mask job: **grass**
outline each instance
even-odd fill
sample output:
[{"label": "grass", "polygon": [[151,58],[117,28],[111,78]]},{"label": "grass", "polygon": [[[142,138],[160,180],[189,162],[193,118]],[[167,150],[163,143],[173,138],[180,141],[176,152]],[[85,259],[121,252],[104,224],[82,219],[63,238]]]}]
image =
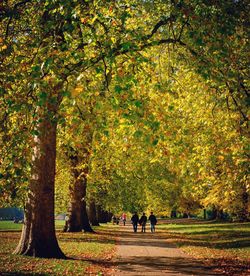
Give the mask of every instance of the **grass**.
[{"label": "grass", "polygon": [[[42,259],[13,255],[11,254],[19,241],[22,224],[16,224],[12,222],[0,221],[0,274],[23,275],[31,274],[38,275],[107,275],[112,268],[112,260],[115,250],[115,230],[117,227],[111,224],[105,225],[95,228],[98,234],[72,233],[64,233],[61,231],[64,221],[56,221],[57,235],[60,247],[69,259],[65,260],[47,259]],[[191,220],[169,220],[162,224],[157,224],[157,231],[160,237],[176,244],[185,252],[197,259],[201,259],[206,263],[214,267],[221,273],[225,275],[250,275],[250,223],[219,223],[199,221],[190,219]]]},{"label": "grass", "polygon": [[[111,269],[112,265],[110,261],[114,253],[115,247],[115,238],[109,234],[110,228],[100,226],[95,228],[98,234],[76,233],[64,233],[60,231],[57,231],[57,236],[60,248],[61,248],[68,258],[67,260],[47,259],[43,259],[24,256],[13,255],[12,253],[15,248],[16,247],[20,237],[21,224],[16,224],[12,222],[6,222],[0,221],[0,274],[23,275],[31,274],[34,275],[87,275],[91,274],[96,275],[105,275]],[[60,229],[64,226],[62,222],[56,222],[56,227]]]},{"label": "grass", "polygon": [[[166,224],[158,225],[157,228],[165,233],[168,240],[178,245],[182,250],[195,258],[201,258],[212,264],[217,264],[218,268],[221,272],[228,273],[228,275],[240,275],[241,270],[246,271],[246,273],[250,273],[250,223],[217,223],[213,222],[207,223],[203,221],[184,220],[184,223],[179,222],[170,222]],[[232,274],[235,270],[237,274]]]},{"label": "grass", "polygon": [[[0,232],[3,231],[21,231],[22,227],[22,223],[15,223],[12,221],[0,221]],[[61,220],[57,220],[56,219],[55,224],[57,230],[62,230],[65,223],[65,221]]]}]

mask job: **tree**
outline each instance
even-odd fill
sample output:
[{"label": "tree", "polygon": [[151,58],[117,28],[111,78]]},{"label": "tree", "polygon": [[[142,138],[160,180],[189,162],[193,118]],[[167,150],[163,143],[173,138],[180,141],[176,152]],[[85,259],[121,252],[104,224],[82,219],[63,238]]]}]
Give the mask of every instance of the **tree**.
[{"label": "tree", "polygon": [[[150,40],[160,27],[156,27],[150,35],[143,31],[144,21],[153,22],[148,25],[152,28],[155,22],[147,13],[143,20],[139,17],[145,4],[136,1],[128,5],[127,1],[108,6],[104,4],[96,5],[92,2],[56,1],[42,1],[38,4],[29,1],[5,3],[1,15],[1,25],[5,30],[4,51],[6,46],[11,58],[5,59],[5,66],[9,67],[14,80],[17,75],[16,67],[9,65],[19,60],[24,60],[25,74],[20,77],[26,77],[19,87],[24,91],[28,91],[33,101],[36,113],[32,123],[35,131],[33,148],[32,173],[28,203],[26,210],[26,221],[19,247],[15,252],[42,257],[64,257],[56,242],[54,227],[54,206],[54,187],[56,140],[56,129],[58,117],[59,105],[67,94],[67,86],[69,82],[75,85],[82,72],[91,66],[95,66],[108,56],[112,62],[112,57],[134,51],[138,51],[146,45],[150,46],[154,45]],[[49,220],[42,220],[40,207],[45,196],[47,190],[45,215]],[[39,225],[43,222],[42,232],[31,224]],[[138,19],[137,26],[133,26],[132,16]],[[43,247],[38,243],[39,239],[43,241]],[[170,38],[167,42],[171,43],[176,40]],[[34,221],[34,217],[38,219],[39,223]],[[145,8],[148,13],[148,3]],[[107,17],[102,15],[107,12]],[[144,45],[139,45],[142,40]],[[128,37],[124,38],[126,32]],[[16,44],[16,48],[11,46]],[[12,91],[14,96],[16,91]]]},{"label": "tree", "polygon": [[[1,120],[4,127],[7,120],[15,118],[21,113],[20,98],[28,99],[32,110],[27,116],[33,127],[25,131],[33,151],[33,159],[29,160],[32,168],[28,204],[26,208],[26,222],[19,247],[15,252],[42,257],[64,257],[56,242],[54,226],[54,188],[57,124],[61,122],[59,115],[63,99],[69,95],[69,87],[74,88],[82,93],[78,86],[83,75],[87,77],[89,68],[94,68],[108,83],[108,69],[115,65],[119,56],[127,55],[137,61],[144,59],[139,52],[147,48],[161,44],[175,44],[188,49],[190,55],[176,47],[180,58],[187,56],[190,63],[209,82],[209,86],[224,95],[230,109],[234,106],[242,116],[243,121],[238,119],[238,130],[245,133],[240,139],[247,141],[246,112],[248,93],[247,68],[244,58],[247,49],[246,28],[248,20],[245,1],[198,1],[173,1],[156,4],[152,1],[124,1],[103,3],[91,1],[82,2],[74,1],[41,1],[37,3],[26,0],[21,2],[8,1],[1,4],[0,23],[5,32],[0,39],[0,50],[2,55],[1,74],[7,82],[1,91],[1,96],[4,100],[4,106],[8,108],[8,112],[1,111]],[[205,152],[214,153],[212,146],[204,150],[201,158],[197,157],[199,141],[208,142],[208,136],[198,135],[199,140],[191,142],[190,135],[184,134],[187,130],[181,127],[183,122],[193,114],[185,104],[184,112],[179,101],[177,111],[177,118],[167,113],[168,121],[173,128],[175,134],[163,141],[161,132],[164,120],[158,109],[152,112],[150,118],[145,121],[145,131],[150,131],[152,135],[145,135],[147,141],[163,151],[155,157],[159,159],[163,152],[169,151],[172,155],[164,159],[163,166],[174,175],[180,172],[183,179],[188,179],[189,169],[194,173],[195,181],[188,182],[192,191],[192,185],[210,184],[203,179],[211,177],[211,172],[199,169],[205,167],[205,161],[209,162],[217,179],[212,181],[213,187],[227,179],[231,183],[237,182],[236,188],[242,196],[243,206],[247,206],[246,173],[246,161],[240,161],[241,167],[240,173],[235,172],[236,164],[230,170],[234,176],[230,179],[225,176],[226,168],[220,160],[220,154],[216,154],[216,161],[205,158]],[[148,115],[141,111],[142,99],[136,99],[133,104],[124,103],[121,110],[118,106],[122,101],[130,97],[131,86],[117,84],[113,89],[112,106],[122,114],[123,119],[132,121]],[[105,178],[118,183],[124,177],[122,170],[113,166],[104,166],[105,173],[113,172]],[[152,96],[152,85],[148,99],[164,107],[158,96]],[[136,137],[140,137],[144,131],[129,127]],[[133,179],[131,170],[123,184],[131,183]],[[15,150],[21,150],[23,145],[20,138]],[[193,121],[188,127],[194,127],[196,133],[199,126]],[[137,207],[145,208],[144,202],[138,202]],[[47,220],[42,219],[41,210],[44,210]],[[177,84],[163,87],[178,89]],[[167,105],[170,112],[175,109],[174,105]],[[125,162],[120,162],[127,165],[127,172],[132,168]],[[219,140],[216,147],[222,151]],[[189,152],[188,143],[195,152]],[[176,73],[179,77],[177,68],[171,68]],[[192,92],[197,90],[187,85]],[[206,125],[198,120],[202,128]],[[136,186],[139,190],[146,185]],[[206,18],[206,24],[199,23]],[[122,76],[116,80],[122,83]],[[141,85],[141,93],[146,93]],[[216,131],[211,130],[216,139]],[[194,156],[196,160],[186,160]],[[173,123],[176,118],[179,125]],[[42,207],[43,199],[47,203]],[[170,77],[167,81],[174,82]],[[38,242],[43,240],[43,246]],[[97,103],[102,105],[102,100]],[[245,148],[242,157],[246,153]]]},{"label": "tree", "polygon": [[[88,166],[82,167],[88,162],[85,160],[83,161],[78,153],[71,149],[68,154],[70,161],[70,165],[74,181],[69,187],[70,191],[70,206],[68,211],[69,213],[69,219],[67,222],[67,227],[66,232],[78,232],[83,230],[86,232],[93,232],[93,231],[89,223],[86,207],[86,196],[87,180]],[[87,160],[89,154],[85,152],[86,158]],[[81,155],[83,152],[81,150]]]},{"label": "tree", "polygon": [[99,223],[97,214],[97,210],[96,206],[95,201],[94,199],[91,199],[89,203],[89,219],[93,227],[94,226],[99,226]]},{"label": "tree", "polygon": [[173,11],[180,22],[185,22],[186,24],[183,30],[181,40],[184,46],[189,50],[191,54],[189,62],[197,71],[201,75],[207,80],[211,80],[218,93],[222,89],[229,106],[241,114],[241,124],[244,130],[248,122],[247,114],[249,97],[249,84],[247,78],[247,73],[249,70],[245,57],[249,51],[247,43],[247,27],[249,23],[249,6],[246,1],[191,1],[187,2],[181,1],[172,1],[174,7]]},{"label": "tree", "polygon": [[[39,132],[39,136],[35,136],[34,145],[34,152],[32,157],[33,161],[32,175],[30,183],[30,190],[28,194],[28,200],[25,207],[25,219],[21,237],[19,244],[14,253],[29,255],[30,256],[54,258],[53,257],[61,258],[65,257],[59,247],[55,236],[54,219],[54,198],[56,147],[56,131],[57,123],[51,120],[55,115],[59,104],[53,104],[48,102],[45,106],[38,111],[40,122],[37,126],[37,131]],[[47,117],[48,112],[52,118]],[[58,87],[52,87],[52,89],[58,89]]]},{"label": "tree", "polygon": [[[210,86],[210,82],[206,82],[184,62],[177,67],[178,56],[167,48],[160,48],[143,53],[148,57],[154,53],[156,63],[148,62],[143,64],[144,74],[139,73],[137,81],[133,80],[135,86],[128,86],[129,77],[124,69],[122,76],[127,87],[121,83],[115,86],[118,94],[114,103],[116,107],[116,117],[109,116],[111,122],[107,137],[103,136],[98,145],[101,157],[95,156],[94,164],[95,180],[100,179],[99,189],[104,190],[106,202],[109,208],[115,205],[117,212],[127,207],[130,211],[134,208],[141,209],[140,205],[133,206],[136,201],[131,198],[131,202],[122,200],[122,194],[127,199],[133,190],[134,198],[141,198],[140,190],[145,190],[147,195],[143,197],[145,205],[141,208],[154,208],[161,212],[172,207],[183,212],[196,212],[204,205],[210,207],[216,205],[218,209],[226,211],[232,215],[244,213],[246,218],[248,214],[248,206],[246,202],[247,170],[243,169],[247,156],[245,146],[246,138],[238,131],[237,124],[240,114],[233,110],[229,110],[223,96],[219,97]],[[133,106],[138,107],[138,112],[134,112]],[[237,164],[242,164],[242,171]],[[165,62],[167,56],[172,58]],[[135,99],[136,92],[140,98]],[[126,97],[126,103],[121,101]],[[151,78],[147,79],[148,74]]]}]

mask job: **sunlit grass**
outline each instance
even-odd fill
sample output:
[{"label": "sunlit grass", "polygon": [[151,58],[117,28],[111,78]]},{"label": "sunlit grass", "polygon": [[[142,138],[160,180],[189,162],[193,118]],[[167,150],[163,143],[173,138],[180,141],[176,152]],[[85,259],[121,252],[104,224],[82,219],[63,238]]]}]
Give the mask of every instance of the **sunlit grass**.
[{"label": "sunlit grass", "polygon": [[193,224],[187,223],[180,224],[171,223],[158,225],[158,229],[163,232],[167,239],[178,245],[183,251],[196,258],[201,258],[218,265],[222,270],[237,271],[235,275],[242,275],[238,274],[241,269],[248,270],[250,261],[250,223],[211,223],[197,222]]},{"label": "sunlit grass", "polygon": [[[15,223],[12,221],[0,221],[0,231],[12,231],[21,230],[22,228],[22,224],[21,222],[17,223]],[[65,221],[61,220],[57,220],[56,219],[55,224],[57,230],[63,229],[63,227],[65,223]]]},{"label": "sunlit grass", "polygon": [[[19,275],[31,273],[34,275],[44,274],[42,275],[84,275],[94,273],[94,275],[100,275],[105,274],[110,265],[107,261],[111,259],[115,248],[115,240],[108,235],[109,233],[107,228],[105,232],[103,227],[96,227],[97,234],[75,233],[62,233],[61,231],[57,231],[57,237],[59,242],[59,246],[68,258],[67,260],[48,259],[36,258],[14,255],[12,253],[18,243],[21,234],[20,230],[22,225],[11,222],[1,222],[0,241],[0,273],[9,273]],[[60,222],[56,222],[57,226],[62,228],[63,224]]]},{"label": "sunlit grass", "polygon": [[[119,226],[110,224],[95,227],[97,234],[79,233],[64,233],[60,230],[57,231],[57,237],[61,248],[69,259],[65,260],[47,259],[40,259],[13,255],[11,254],[15,248],[20,238],[20,232],[22,225],[11,222],[0,221],[0,272],[9,273],[19,275],[30,273],[34,274],[53,275],[83,275],[90,274],[97,275],[99,271],[105,275],[111,265],[108,261],[113,257],[115,248],[115,237],[118,233]],[[157,224],[156,235],[176,244],[184,251],[195,258],[202,258],[221,270],[232,272],[236,275],[241,275],[239,271],[243,270],[247,271],[250,258],[250,223],[207,223],[200,221],[191,220],[184,223],[172,221],[163,224]],[[56,229],[62,229],[64,221],[56,221]]]}]

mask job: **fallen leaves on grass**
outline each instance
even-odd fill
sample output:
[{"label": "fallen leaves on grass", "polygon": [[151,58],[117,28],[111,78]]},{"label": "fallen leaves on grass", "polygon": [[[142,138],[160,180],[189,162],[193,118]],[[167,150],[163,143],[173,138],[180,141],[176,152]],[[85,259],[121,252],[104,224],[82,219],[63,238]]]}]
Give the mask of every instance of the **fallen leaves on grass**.
[{"label": "fallen leaves on grass", "polygon": [[75,233],[58,233],[58,240],[61,248],[69,259],[64,260],[36,258],[25,256],[13,255],[12,253],[18,243],[20,236],[20,232],[0,232],[0,273],[8,273],[27,274],[31,273],[61,275],[84,275],[89,274],[92,270],[97,275],[106,275],[112,266],[111,260],[115,249],[115,238],[109,237],[108,232],[101,232],[97,234]]},{"label": "fallen leaves on grass", "polygon": [[176,244],[186,253],[199,260],[203,260],[206,265],[214,267],[216,271],[225,275],[250,275],[250,243],[249,239],[250,227],[250,223],[245,223],[241,224],[237,223],[210,223],[204,224],[204,221],[200,224],[197,223],[193,225],[188,224],[170,225],[163,226],[162,228],[168,230],[164,234],[168,241]]}]

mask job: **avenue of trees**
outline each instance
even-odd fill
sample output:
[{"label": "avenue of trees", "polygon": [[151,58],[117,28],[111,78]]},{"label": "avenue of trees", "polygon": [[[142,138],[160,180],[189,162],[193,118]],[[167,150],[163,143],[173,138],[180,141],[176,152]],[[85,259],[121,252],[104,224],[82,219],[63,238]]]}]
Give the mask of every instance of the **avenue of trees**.
[{"label": "avenue of trees", "polygon": [[38,257],[66,258],[58,245],[55,233],[54,213],[68,213],[70,217],[64,231],[93,231],[91,226],[103,221],[112,213],[152,210],[160,215],[169,215],[171,211],[195,215],[205,208],[212,210],[215,218],[220,218],[225,213],[239,221],[249,220],[249,68],[249,6],[248,1],[225,0],[221,1],[181,0],[164,1],[118,0],[101,1],[93,0],[44,0],[40,1],[22,0],[9,0],[0,2],[0,198],[1,206],[22,206],[26,213],[21,237],[15,253]]}]

